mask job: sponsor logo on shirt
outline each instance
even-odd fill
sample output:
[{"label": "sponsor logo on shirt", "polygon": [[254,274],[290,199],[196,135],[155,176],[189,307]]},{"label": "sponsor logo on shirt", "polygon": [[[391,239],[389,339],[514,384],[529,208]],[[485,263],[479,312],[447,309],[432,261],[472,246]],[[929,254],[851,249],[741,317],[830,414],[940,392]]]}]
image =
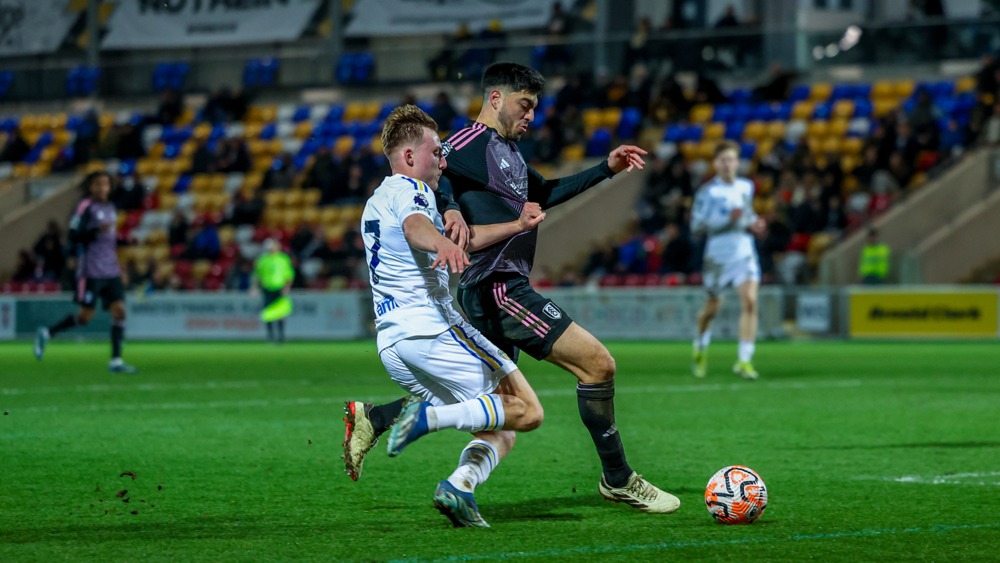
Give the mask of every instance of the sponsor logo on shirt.
[{"label": "sponsor logo on shirt", "polygon": [[427,208],[429,206],[429,202],[425,195],[419,193],[414,196],[414,203],[419,206],[423,208]]}]

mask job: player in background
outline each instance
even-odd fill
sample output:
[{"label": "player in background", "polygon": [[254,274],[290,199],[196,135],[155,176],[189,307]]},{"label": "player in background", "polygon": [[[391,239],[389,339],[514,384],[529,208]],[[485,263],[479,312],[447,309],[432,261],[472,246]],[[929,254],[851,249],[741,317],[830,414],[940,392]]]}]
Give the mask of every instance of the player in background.
[{"label": "player in background", "polygon": [[116,373],[137,373],[136,368],[124,362],[122,356],[126,316],[124,283],[117,255],[117,248],[120,242],[116,232],[117,209],[109,200],[111,189],[111,176],[106,172],[99,171],[88,174],[84,179],[81,186],[86,195],[78,205],[70,222],[68,237],[77,258],[76,287],[73,301],[79,305],[77,313],[68,315],[53,326],[38,328],[34,344],[34,352],[39,361],[43,357],[48,341],[57,334],[77,326],[87,325],[93,317],[97,300],[101,300],[103,308],[111,313],[112,321],[110,335],[112,348],[109,370]]},{"label": "player in background", "polygon": [[713,163],[716,175],[696,192],[692,220],[692,232],[708,235],[704,253],[703,281],[707,294],[707,299],[697,318],[697,334],[693,343],[693,374],[697,377],[705,377],[707,370],[707,353],[711,338],[711,325],[721,302],[721,291],[729,286],[735,288],[741,303],[739,326],[738,360],[732,371],[744,379],[754,380],[759,376],[752,364],[758,322],[757,297],[760,278],[760,268],[754,238],[763,234],[766,228],[764,220],[756,215],[753,209],[754,186],[749,180],[736,176],[739,160],[739,146],[731,141],[724,141],[715,148]]},{"label": "player in background", "polygon": [[[288,296],[294,277],[294,270],[290,257],[282,251],[278,242],[270,238],[263,241],[263,251],[256,261],[254,267],[254,277],[256,282],[253,286],[255,290],[258,285],[263,298],[262,317],[265,321],[268,339],[272,343],[282,343],[285,338],[285,324],[284,317],[291,312],[291,304]],[[269,314],[272,309],[284,306],[285,311],[276,311],[274,315]]]},{"label": "player in background", "polygon": [[[448,285],[449,273],[461,273],[469,263],[464,250],[444,235],[445,227],[434,196],[442,171],[446,168],[435,120],[414,105],[402,105],[391,112],[383,125],[382,141],[393,175],[384,180],[367,202],[360,222],[370,273],[379,356],[392,379],[412,395],[388,440],[389,456],[398,455],[407,445],[430,432],[449,427],[470,432],[476,437],[463,449],[457,469],[437,486],[434,496],[434,505],[457,526],[489,527],[480,514],[473,493],[513,446],[516,431],[530,431],[542,424],[543,410],[534,392],[511,359],[466,322],[453,307]],[[524,206],[518,217],[502,224],[472,227],[468,247],[474,251],[535,227],[546,217],[538,205]],[[350,472],[355,461],[345,449],[345,461]]]}]

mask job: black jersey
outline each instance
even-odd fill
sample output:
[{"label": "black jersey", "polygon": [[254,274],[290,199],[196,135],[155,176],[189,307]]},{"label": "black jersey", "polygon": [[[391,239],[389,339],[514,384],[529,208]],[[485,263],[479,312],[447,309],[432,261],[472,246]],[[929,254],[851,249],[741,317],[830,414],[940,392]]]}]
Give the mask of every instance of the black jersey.
[{"label": "black jersey", "polygon": [[[515,143],[504,138],[494,129],[480,123],[474,123],[451,135],[442,145],[447,164],[441,184],[442,191],[451,194],[469,225],[487,225],[517,220],[525,203],[529,201],[539,203],[544,211],[567,200],[614,175],[606,161],[572,176],[548,181],[526,164]],[[495,272],[511,272],[527,277],[532,268],[537,239],[537,228],[506,239],[470,255],[471,266],[464,271],[460,285],[467,287],[477,284]]]}]

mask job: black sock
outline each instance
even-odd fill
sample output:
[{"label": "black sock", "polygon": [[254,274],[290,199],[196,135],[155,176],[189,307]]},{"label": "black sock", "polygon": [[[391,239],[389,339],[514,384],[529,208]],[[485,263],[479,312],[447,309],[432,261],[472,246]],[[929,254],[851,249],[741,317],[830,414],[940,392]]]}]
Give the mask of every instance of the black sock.
[{"label": "black sock", "polygon": [[273,322],[267,322],[266,325],[267,332],[267,336],[269,341],[273,341],[274,339],[274,329]]},{"label": "black sock", "polygon": [[406,398],[401,398],[391,403],[375,406],[368,412],[368,416],[373,426],[376,436],[380,435],[384,432],[389,429],[402,410]]},{"label": "black sock", "polygon": [[613,487],[621,487],[625,485],[632,472],[627,462],[619,434],[615,422],[614,399],[614,380],[592,384],[579,383],[577,389],[579,410],[581,418],[591,435],[601,461],[605,479]]},{"label": "black sock", "polygon": [[76,314],[69,314],[56,324],[48,328],[50,336],[54,336],[58,333],[72,328],[78,325]]},{"label": "black sock", "polygon": [[124,326],[115,324],[112,324],[111,330],[112,358],[121,358],[122,352],[122,346],[124,338]]},{"label": "black sock", "polygon": [[277,338],[278,342],[284,342],[285,337],[284,326],[284,320],[278,320],[277,323]]}]

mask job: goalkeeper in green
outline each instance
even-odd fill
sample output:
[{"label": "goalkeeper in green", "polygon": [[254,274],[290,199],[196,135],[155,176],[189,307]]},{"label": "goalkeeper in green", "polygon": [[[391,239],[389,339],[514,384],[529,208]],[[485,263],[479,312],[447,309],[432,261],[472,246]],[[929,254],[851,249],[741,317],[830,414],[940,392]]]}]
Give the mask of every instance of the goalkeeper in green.
[{"label": "goalkeeper in green", "polygon": [[269,341],[278,343],[284,341],[284,319],[292,313],[292,304],[288,294],[295,276],[291,260],[281,249],[279,243],[273,239],[266,239],[263,244],[263,252],[257,260],[254,269],[254,276],[263,296],[263,308],[261,312],[261,319],[265,324]]}]

